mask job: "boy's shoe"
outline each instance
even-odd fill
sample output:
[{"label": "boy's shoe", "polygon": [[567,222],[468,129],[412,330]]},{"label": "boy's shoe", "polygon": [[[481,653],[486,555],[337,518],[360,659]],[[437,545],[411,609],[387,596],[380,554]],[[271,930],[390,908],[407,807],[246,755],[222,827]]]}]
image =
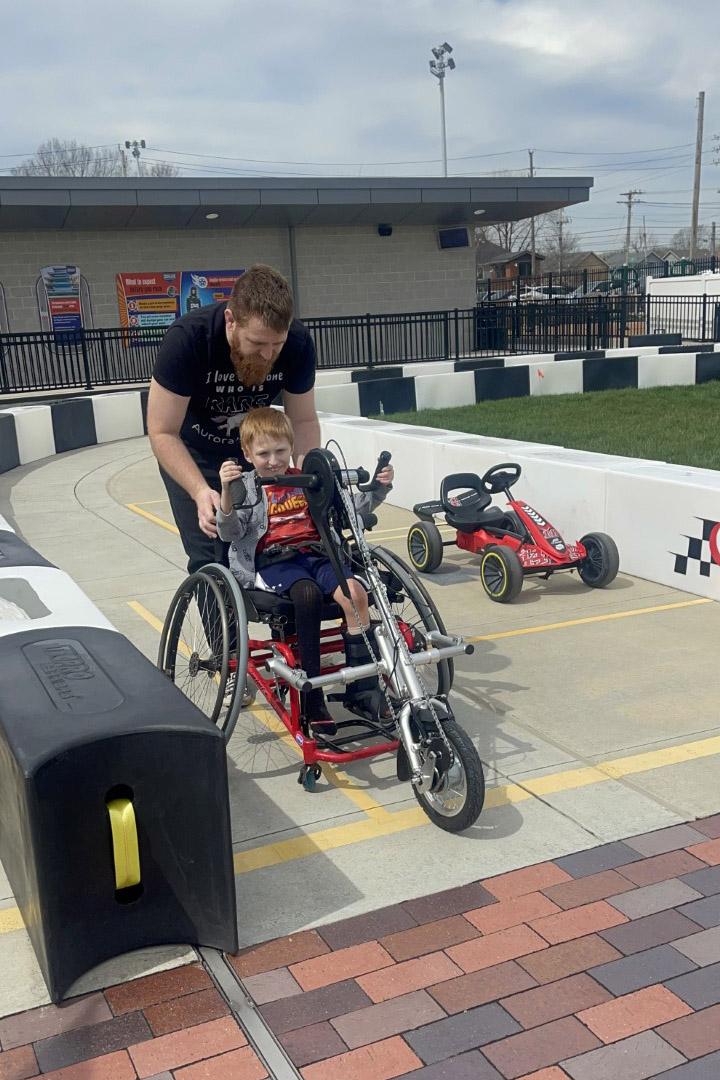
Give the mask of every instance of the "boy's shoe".
[{"label": "boy's shoe", "polygon": [[237,679],[236,672],[232,669],[228,674],[225,686],[225,690],[223,698],[223,706],[227,708],[232,704],[235,692]]},{"label": "boy's shoe", "polygon": [[[237,680],[236,670],[233,670],[228,673],[223,700],[223,707],[228,708],[232,705],[234,697]],[[244,688],[242,702],[242,707],[245,708],[253,702],[254,696],[250,689],[251,683],[246,683]]]},{"label": "boy's shoe", "polygon": [[337,725],[328,710],[322,690],[317,689],[309,692],[305,695],[304,710],[306,716],[309,720],[309,728],[314,735],[331,736],[337,734]]}]

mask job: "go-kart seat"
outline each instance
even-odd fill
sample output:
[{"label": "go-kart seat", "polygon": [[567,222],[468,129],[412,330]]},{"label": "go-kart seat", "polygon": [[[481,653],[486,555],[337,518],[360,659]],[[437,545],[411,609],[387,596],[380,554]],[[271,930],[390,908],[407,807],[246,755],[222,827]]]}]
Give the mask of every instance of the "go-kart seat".
[{"label": "go-kart seat", "polygon": [[460,473],[446,476],[441,483],[440,499],[446,518],[447,524],[461,532],[472,532],[487,525],[503,528],[507,517],[501,508],[490,506],[492,496],[483,490],[478,474]]}]

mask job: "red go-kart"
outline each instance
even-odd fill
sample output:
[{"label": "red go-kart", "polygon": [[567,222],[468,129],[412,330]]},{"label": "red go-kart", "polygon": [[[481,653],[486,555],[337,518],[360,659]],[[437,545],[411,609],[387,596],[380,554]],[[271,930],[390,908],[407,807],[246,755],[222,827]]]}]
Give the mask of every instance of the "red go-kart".
[{"label": "red go-kart", "polygon": [[[520,593],[525,575],[538,575],[546,579],[558,571],[576,570],[584,583],[593,588],[603,588],[615,579],[619,566],[618,549],[611,537],[601,532],[588,533],[575,543],[566,542],[555,527],[524,501],[512,499],[510,489],[521,476],[521,466],[516,463],[503,463],[490,468],[481,479],[473,473],[456,473],[443,478],[439,500],[416,504],[413,509],[419,520],[410,527],[407,539],[409,556],[414,568],[422,573],[432,573],[440,566],[444,547],[455,546],[481,556],[480,571],[482,585],[489,598],[500,603],[510,602]],[[447,524],[456,530],[456,539],[444,541],[434,519],[442,514]],[[510,510],[491,505],[492,495],[500,493],[506,494]]]}]

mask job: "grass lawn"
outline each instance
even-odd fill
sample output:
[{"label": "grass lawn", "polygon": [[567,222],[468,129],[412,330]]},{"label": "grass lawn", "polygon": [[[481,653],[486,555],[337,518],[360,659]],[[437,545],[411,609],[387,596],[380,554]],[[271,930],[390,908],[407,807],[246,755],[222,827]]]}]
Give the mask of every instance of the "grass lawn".
[{"label": "grass lawn", "polygon": [[511,398],[465,406],[388,414],[376,418],[394,422],[450,429],[475,434],[559,445],[567,447],[616,455],[650,459],[720,470],[720,441],[718,437],[718,422],[720,418],[720,382],[715,381],[697,386],[613,390],[580,394]]}]

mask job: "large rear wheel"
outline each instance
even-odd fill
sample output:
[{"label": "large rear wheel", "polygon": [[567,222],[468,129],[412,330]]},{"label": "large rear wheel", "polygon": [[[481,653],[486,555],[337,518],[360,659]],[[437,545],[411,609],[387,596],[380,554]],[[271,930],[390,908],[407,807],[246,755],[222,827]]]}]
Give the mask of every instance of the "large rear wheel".
[{"label": "large rear wheel", "polygon": [[425,521],[416,521],[410,528],[407,538],[407,545],[410,562],[415,570],[426,573],[432,573],[440,566],[443,556],[443,541],[438,528],[434,523]]},{"label": "large rear wheel", "polygon": [[210,564],[190,576],[181,584],[171,602],[162,631],[157,665],[203,713],[221,729],[226,740],[230,738],[243,702],[247,668],[248,638],[244,606],[238,585],[228,570],[219,564]]},{"label": "large rear wheel", "polygon": [[617,547],[613,539],[609,535],[599,532],[584,535],[579,542],[586,548],[586,559],[578,566],[578,573],[584,583],[593,588],[603,588],[612,582],[617,575],[619,568],[619,556]]}]

